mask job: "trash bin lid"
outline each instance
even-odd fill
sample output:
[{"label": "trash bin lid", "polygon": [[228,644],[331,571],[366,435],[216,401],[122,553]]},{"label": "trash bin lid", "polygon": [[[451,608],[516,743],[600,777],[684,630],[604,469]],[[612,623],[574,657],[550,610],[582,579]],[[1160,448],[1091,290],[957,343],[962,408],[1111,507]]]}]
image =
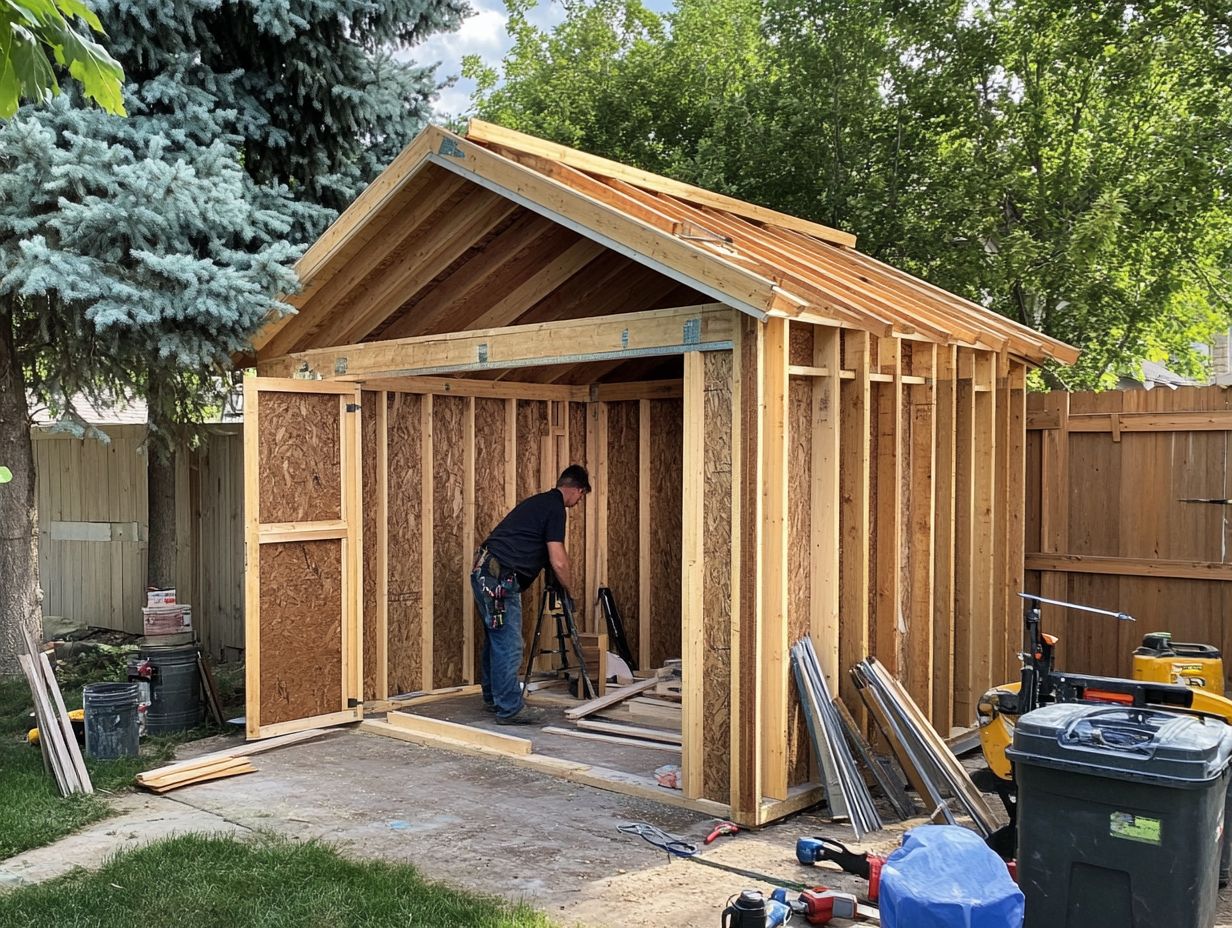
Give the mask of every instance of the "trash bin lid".
[{"label": "trash bin lid", "polygon": [[1091,775],[1158,783],[1177,787],[1198,786],[1222,775],[1232,757],[1232,728],[1221,720],[1167,712],[1158,709],[1070,703],[1046,706],[1021,716],[1016,727],[1012,747],[1006,752],[1013,762],[1063,769]]}]

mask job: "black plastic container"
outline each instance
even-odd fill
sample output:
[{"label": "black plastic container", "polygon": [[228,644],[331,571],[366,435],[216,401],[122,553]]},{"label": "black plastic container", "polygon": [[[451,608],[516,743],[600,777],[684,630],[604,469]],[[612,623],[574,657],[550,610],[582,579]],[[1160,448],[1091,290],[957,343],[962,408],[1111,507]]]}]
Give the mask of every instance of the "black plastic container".
[{"label": "black plastic container", "polygon": [[86,755],[93,758],[112,759],[139,756],[138,689],[136,683],[92,683],[83,687],[83,700]]},{"label": "black plastic container", "polygon": [[1232,729],[1223,722],[1149,709],[1057,703],[1031,712],[1019,719],[1010,756],[1018,785],[1018,880],[1026,898],[1025,928],[1210,928],[1214,921],[1232,738]]}]

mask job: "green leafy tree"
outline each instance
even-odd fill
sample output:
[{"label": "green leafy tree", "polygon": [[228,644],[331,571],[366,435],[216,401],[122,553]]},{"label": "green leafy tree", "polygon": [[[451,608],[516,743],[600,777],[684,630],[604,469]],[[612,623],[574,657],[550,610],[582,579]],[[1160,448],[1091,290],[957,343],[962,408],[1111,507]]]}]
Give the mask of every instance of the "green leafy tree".
[{"label": "green leafy tree", "polygon": [[[124,77],[121,67],[103,47],[90,38],[90,32],[103,33],[102,25],[94,12],[79,0],[6,0],[0,7],[0,119],[12,117],[22,100],[40,102],[60,92],[53,63],[67,70],[79,83],[83,94],[111,113],[121,115],[125,112],[121,89]],[[77,21],[87,27],[84,32]]]},{"label": "green leafy tree", "polygon": [[1228,323],[1227,271],[1232,253],[1227,165],[1232,162],[1232,45],[1227,14],[1207,5],[1186,2],[1089,4],[1054,0],[999,0],[977,5],[950,0],[897,4],[869,0],[681,0],[660,20],[631,0],[600,0],[568,7],[565,21],[549,33],[529,26],[524,5],[512,9],[513,47],[498,71],[468,60],[467,73],[477,78],[476,113],[492,120],[858,233],[861,249],[1085,349],[1078,367],[1049,375],[1075,388],[1104,386],[1148,358],[1197,374],[1203,357],[1191,347]]},{"label": "green leafy tree", "polygon": [[45,106],[24,108],[0,128],[0,456],[15,475],[0,504],[0,670],[10,669],[22,626],[35,627],[39,610],[34,500],[27,392],[56,412],[77,392],[102,401],[118,393],[143,395],[150,407],[151,583],[174,582],[172,449],[188,437],[225,391],[230,362],[265,319],[288,308],[275,296],[297,286],[291,265],[302,250],[423,125],[436,85],[431,69],[393,59],[391,49],[458,25],[465,8],[459,0],[258,0],[254,2],[107,0],[98,6],[113,51],[126,70],[127,120],[74,106],[71,92]]}]

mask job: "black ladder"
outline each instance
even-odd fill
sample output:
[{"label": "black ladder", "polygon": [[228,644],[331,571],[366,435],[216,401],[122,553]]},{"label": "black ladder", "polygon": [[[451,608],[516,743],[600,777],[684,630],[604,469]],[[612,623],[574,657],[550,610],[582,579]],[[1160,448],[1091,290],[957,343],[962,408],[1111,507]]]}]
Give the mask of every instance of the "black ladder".
[{"label": "black ladder", "polygon": [[[527,656],[526,668],[523,680],[523,693],[527,695],[536,659],[548,655],[557,655],[560,666],[553,671],[541,673],[541,677],[567,678],[570,667],[569,653],[570,645],[577,661],[580,683],[578,694],[581,698],[590,699],[597,697],[598,691],[586,668],[576,624],[571,600],[561,587],[552,570],[545,567],[543,589],[532,644]],[[544,620],[549,613],[555,619],[555,635],[557,647],[540,650]]]}]

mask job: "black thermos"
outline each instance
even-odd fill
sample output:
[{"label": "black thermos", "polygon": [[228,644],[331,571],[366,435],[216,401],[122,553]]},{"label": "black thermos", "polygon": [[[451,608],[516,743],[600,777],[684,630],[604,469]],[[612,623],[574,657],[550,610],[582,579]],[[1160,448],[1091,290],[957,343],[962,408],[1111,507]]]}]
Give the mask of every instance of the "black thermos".
[{"label": "black thermos", "polygon": [[724,910],[721,917],[721,928],[765,928],[766,920],[765,898],[762,892],[755,890],[745,890],[737,897],[735,901]]}]

